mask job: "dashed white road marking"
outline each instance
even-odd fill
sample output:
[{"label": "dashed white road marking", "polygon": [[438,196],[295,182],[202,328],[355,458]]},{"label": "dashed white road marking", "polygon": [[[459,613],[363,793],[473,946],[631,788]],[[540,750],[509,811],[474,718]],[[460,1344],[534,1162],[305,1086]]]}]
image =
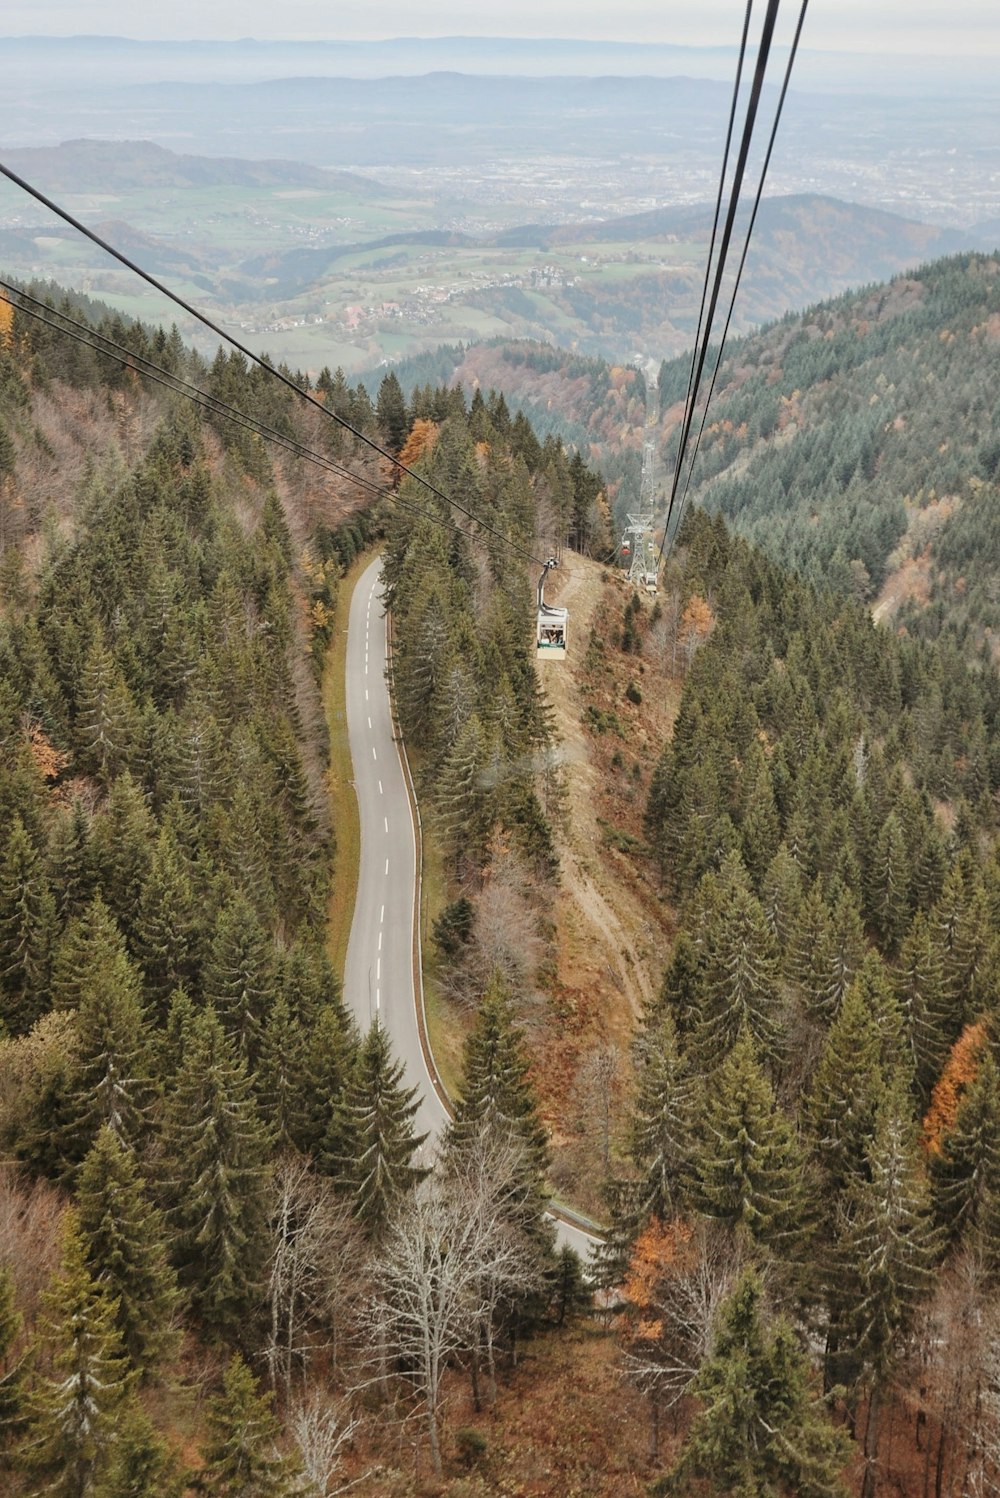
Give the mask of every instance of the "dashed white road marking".
[{"label": "dashed white road marking", "polygon": [[379,787],[379,791],[380,795],[384,794],[383,787],[381,779],[379,779],[378,783]]},{"label": "dashed white road marking", "polygon": [[380,918],[380,923],[384,922],[385,910],[385,906],[383,903],[381,907]]},{"label": "dashed white road marking", "polygon": [[375,747],[373,744],[372,748],[373,754],[373,759],[377,761],[377,752]]},{"label": "dashed white road marking", "polygon": [[387,834],[389,830],[387,817],[384,817],[384,829]]},{"label": "dashed white road marking", "polygon": [[382,947],[383,937],[383,932],[380,928],[378,943],[378,951],[380,952]]},{"label": "dashed white road marking", "polygon": [[368,717],[368,725],[370,731],[372,727],[372,722],[370,714]]},{"label": "dashed white road marking", "polygon": [[379,956],[377,959],[376,977],[380,980],[380,972],[381,960]]},{"label": "dashed white road marking", "polygon": [[378,988],[376,991],[376,1011],[378,1012],[380,1008],[380,991]]},{"label": "dashed white road marking", "polygon": [[366,687],[365,692],[365,697],[366,701],[369,700],[369,691]]},{"label": "dashed white road marking", "polygon": [[389,869],[389,861],[388,856],[385,861],[385,874],[388,875]]}]

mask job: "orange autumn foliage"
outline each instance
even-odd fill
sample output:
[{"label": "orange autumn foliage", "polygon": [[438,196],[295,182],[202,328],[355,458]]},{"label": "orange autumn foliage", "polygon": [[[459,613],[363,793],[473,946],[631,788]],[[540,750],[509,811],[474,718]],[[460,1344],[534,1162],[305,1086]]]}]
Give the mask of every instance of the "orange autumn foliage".
[{"label": "orange autumn foliage", "polygon": [[56,749],[41,728],[37,725],[31,728],[29,739],[30,752],[35,765],[41,776],[48,782],[55,782],[71,758],[70,754]]},{"label": "orange autumn foliage", "polygon": [[694,635],[700,640],[706,640],[716,626],[716,617],[711,610],[711,604],[698,593],[692,593],[681,617],[681,628],[686,635]]},{"label": "orange autumn foliage", "polygon": [[418,417],[414,422],[404,446],[399,456],[400,463],[410,467],[425,453],[433,447],[437,439],[439,428],[435,422]]},{"label": "orange autumn foliage", "polygon": [[941,1076],[933,1090],[929,1107],[923,1122],[923,1139],[925,1151],[940,1155],[942,1141],[954,1126],[961,1101],[965,1091],[977,1076],[979,1059],[986,1038],[985,1025],[981,1021],[967,1025],[954,1044]]},{"label": "orange autumn foliage", "polygon": [[[636,1241],[623,1287],[623,1296],[630,1306],[641,1312],[650,1308],[656,1303],[659,1285],[685,1261],[693,1233],[692,1225],[679,1218],[665,1224],[653,1218]],[[640,1335],[647,1335],[648,1331],[640,1331]]]},{"label": "orange autumn foliage", "polygon": [[0,299],[0,345],[9,346],[12,340],[13,322],[13,308],[10,302],[4,299]]}]

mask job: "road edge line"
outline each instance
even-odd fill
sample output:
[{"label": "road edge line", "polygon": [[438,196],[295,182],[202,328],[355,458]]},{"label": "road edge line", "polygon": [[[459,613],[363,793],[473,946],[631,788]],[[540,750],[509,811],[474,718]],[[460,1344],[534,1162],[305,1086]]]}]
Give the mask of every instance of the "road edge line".
[{"label": "road edge line", "polygon": [[393,635],[391,610],[385,609],[386,659],[390,706],[394,731],[394,739],[408,794],[415,854],[416,887],[414,900],[411,948],[415,991],[418,995],[417,1029],[428,1075],[439,1099],[450,1118],[454,1118],[454,1106],[438,1069],[428,1035],[422,960],[423,840],[421,816],[403,735],[398,718],[393,663]]}]

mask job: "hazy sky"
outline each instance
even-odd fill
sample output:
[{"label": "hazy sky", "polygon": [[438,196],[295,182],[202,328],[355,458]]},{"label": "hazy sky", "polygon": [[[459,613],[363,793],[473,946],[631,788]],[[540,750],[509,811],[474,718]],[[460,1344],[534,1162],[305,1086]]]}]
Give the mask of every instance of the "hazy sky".
[{"label": "hazy sky", "polygon": [[[1,34],[58,36],[96,34],[152,38],[372,39],[399,36],[465,35],[579,38],[712,45],[729,44],[738,38],[744,8],[742,0],[519,0],[479,7],[466,0],[433,0],[416,6],[412,0],[246,0],[60,0],[3,0],[0,19]],[[1000,18],[993,0],[811,0],[803,44],[811,48],[949,56],[1000,54]],[[786,30],[792,26],[796,0],[785,0]]]}]

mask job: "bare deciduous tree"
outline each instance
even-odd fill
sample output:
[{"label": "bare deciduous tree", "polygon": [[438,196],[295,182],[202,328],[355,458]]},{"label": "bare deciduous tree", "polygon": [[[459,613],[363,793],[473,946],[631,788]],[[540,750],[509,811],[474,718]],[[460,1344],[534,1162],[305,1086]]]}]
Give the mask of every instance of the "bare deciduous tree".
[{"label": "bare deciduous tree", "polygon": [[40,1296],[56,1269],[59,1259],[59,1229],[66,1198],[44,1181],[30,1182],[11,1165],[0,1166],[0,1268],[9,1268],[13,1275],[18,1308],[29,1327],[34,1321]]},{"label": "bare deciduous tree", "polygon": [[[404,1375],[423,1403],[434,1474],[441,1476],[440,1417],[442,1378],[451,1359],[474,1348],[484,1326],[491,1322],[500,1287],[517,1282],[525,1272],[527,1248],[522,1238],[510,1225],[487,1165],[480,1163],[468,1169],[453,1165],[439,1170],[403,1201],[372,1267],[373,1288],[367,1311],[371,1345],[379,1362],[383,1347],[395,1352]],[[381,1370],[369,1382],[381,1382]]]},{"label": "bare deciduous tree", "polygon": [[313,1351],[323,1345],[336,1363],[338,1333],[344,1305],[365,1258],[362,1241],[348,1207],[335,1198],[330,1182],[314,1174],[307,1159],[289,1153],[278,1160],[273,1177],[271,1215],[273,1242],[268,1275],[268,1296],[270,1320],[265,1356],[272,1385],[281,1387],[288,1398],[295,1372],[304,1370]]},{"label": "bare deciduous tree", "polygon": [[680,1220],[663,1225],[654,1220],[638,1240],[623,1291],[628,1306],[624,1316],[623,1365],[627,1378],[648,1397],[650,1413],[650,1447],[653,1460],[658,1457],[660,1416],[663,1409],[676,1410],[712,1345],[712,1337],[718,1311],[738,1280],[744,1257],[732,1236],[704,1219],[696,1227]]},{"label": "bare deciduous tree", "polygon": [[335,1494],[345,1491],[347,1485],[339,1487],[333,1485],[340,1469],[344,1453],[358,1429],[360,1422],[346,1403],[333,1397],[325,1389],[315,1388],[295,1401],[289,1410],[287,1423],[300,1457],[303,1473],[311,1490],[321,1498],[332,1498]]}]

